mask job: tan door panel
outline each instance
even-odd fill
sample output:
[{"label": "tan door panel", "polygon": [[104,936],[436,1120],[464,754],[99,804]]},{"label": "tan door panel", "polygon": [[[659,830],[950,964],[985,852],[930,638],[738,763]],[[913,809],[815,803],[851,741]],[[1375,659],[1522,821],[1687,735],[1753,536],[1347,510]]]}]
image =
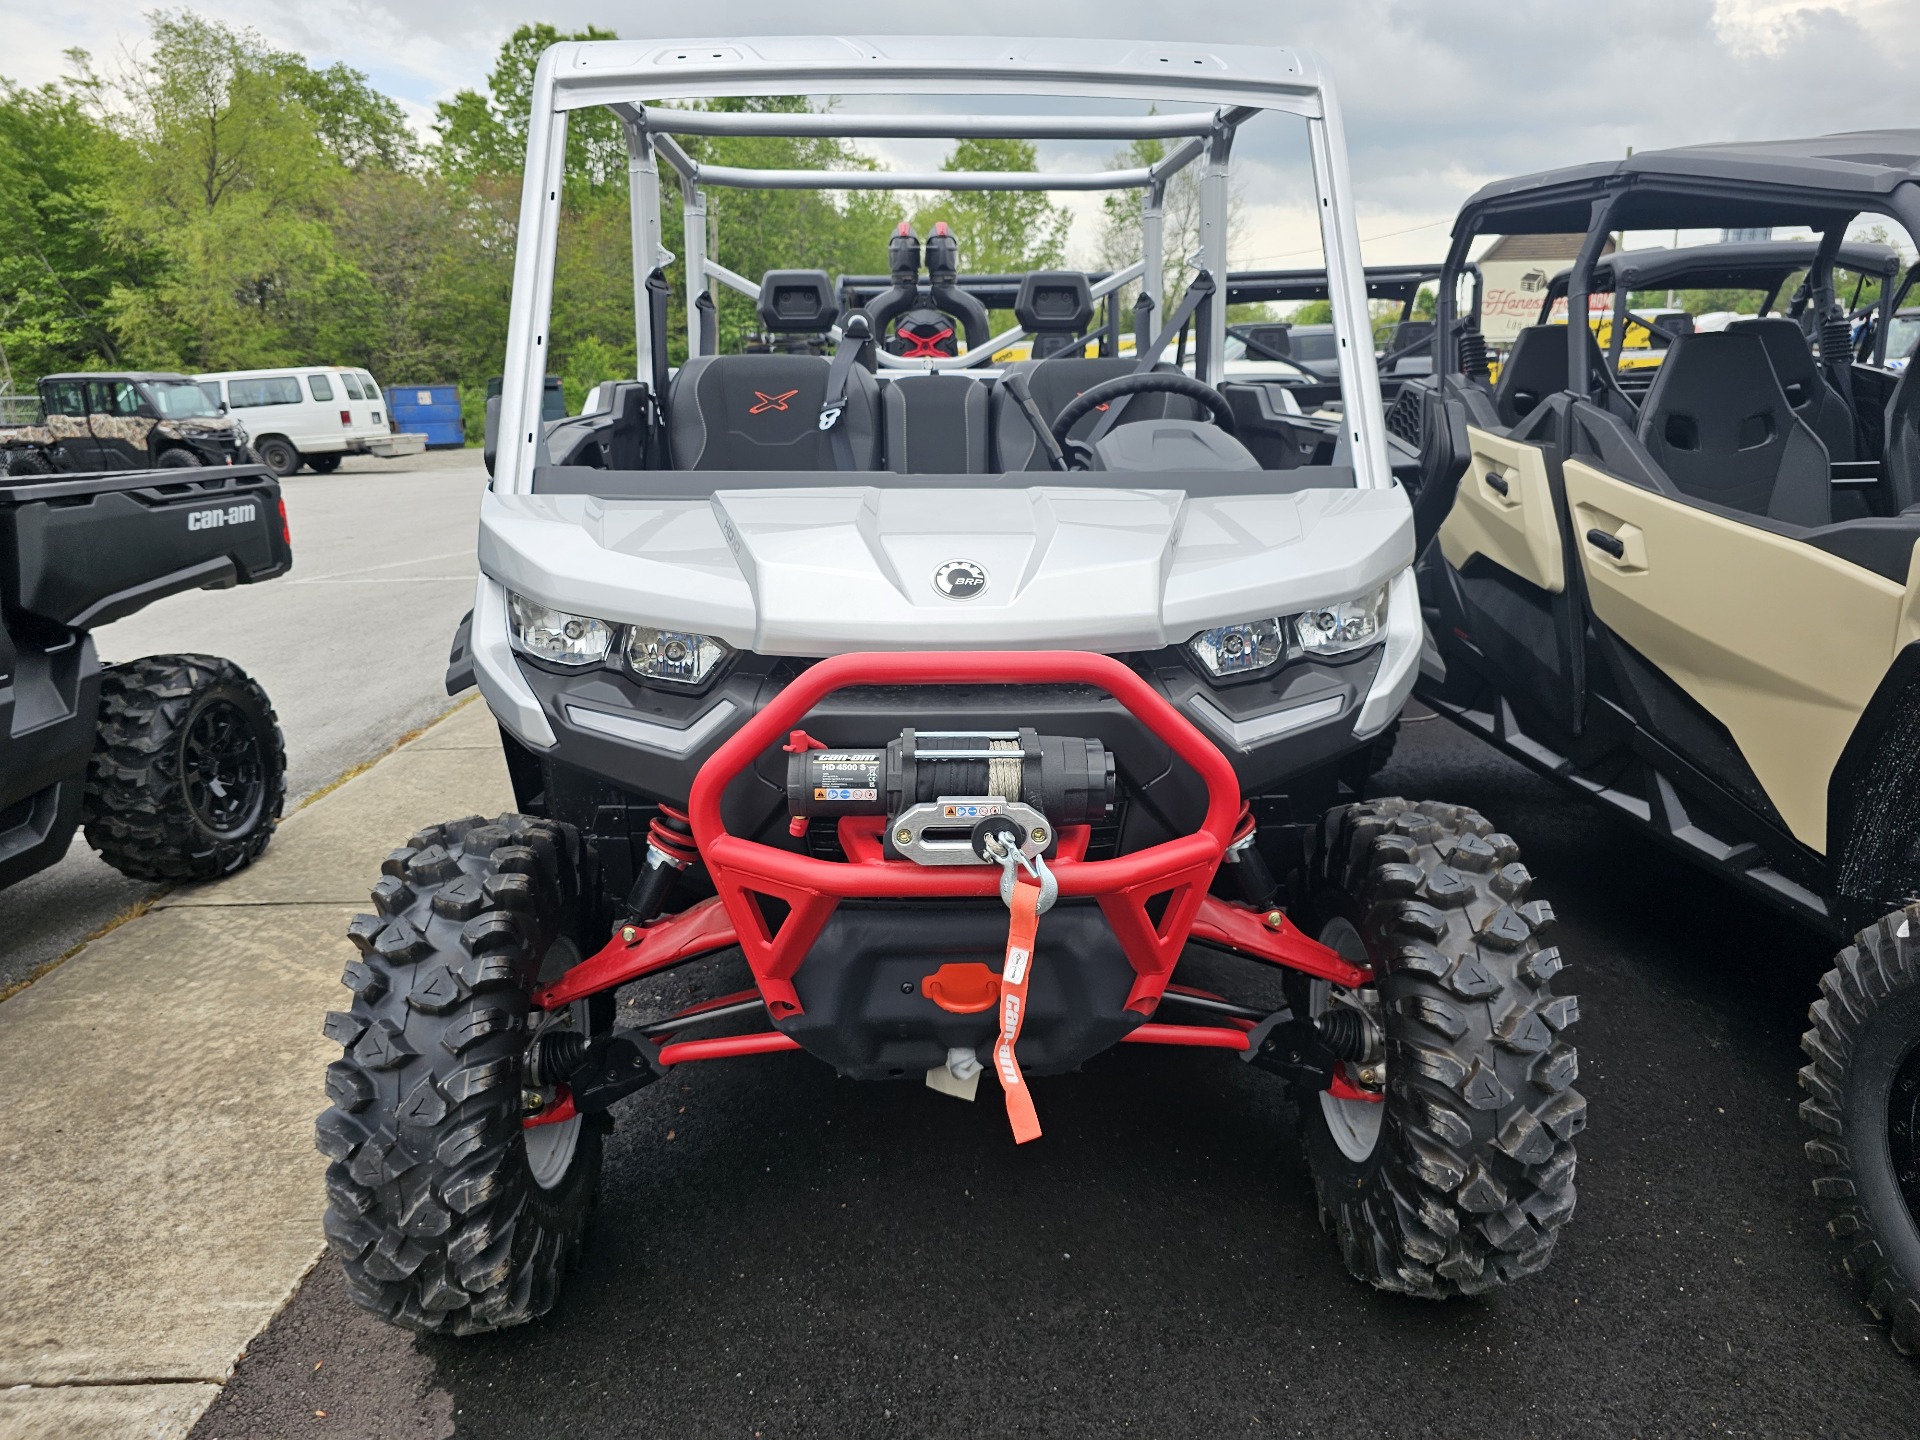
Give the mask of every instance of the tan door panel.
[{"label": "tan door panel", "polygon": [[[1889,667],[1907,588],[1809,545],[1628,485],[1582,462],[1569,460],[1563,469],[1575,534],[1595,615],[1723,723],[1794,835],[1817,852],[1825,853],[1828,779],[1854,727]],[[1616,557],[1585,539],[1596,528],[1617,539],[1624,554]]]},{"label": "tan door panel", "polygon": [[1452,508],[1438,533],[1442,555],[1455,570],[1462,569],[1474,555],[1480,555],[1555,595],[1565,591],[1564,557],[1548,482],[1544,453],[1536,446],[1513,441],[1469,426],[1470,468],[1460,481]]},{"label": "tan door panel", "polygon": [[1920,641],[1920,543],[1916,543],[1909,562],[1909,568],[1898,632],[1895,642],[1896,653],[1907,646]]}]

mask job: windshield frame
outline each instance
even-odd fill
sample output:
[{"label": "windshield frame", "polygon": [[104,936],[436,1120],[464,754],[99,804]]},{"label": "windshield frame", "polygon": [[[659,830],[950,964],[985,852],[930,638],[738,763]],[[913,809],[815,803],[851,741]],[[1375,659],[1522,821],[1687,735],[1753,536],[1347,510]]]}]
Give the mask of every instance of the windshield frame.
[{"label": "windshield frame", "polygon": [[[187,379],[173,380],[149,380],[140,382],[139,388],[143,399],[153,410],[156,416],[163,421],[173,421],[220,418],[222,411],[206,394],[199,382]],[[189,391],[198,405],[190,411],[175,411],[162,394],[182,395]]]}]

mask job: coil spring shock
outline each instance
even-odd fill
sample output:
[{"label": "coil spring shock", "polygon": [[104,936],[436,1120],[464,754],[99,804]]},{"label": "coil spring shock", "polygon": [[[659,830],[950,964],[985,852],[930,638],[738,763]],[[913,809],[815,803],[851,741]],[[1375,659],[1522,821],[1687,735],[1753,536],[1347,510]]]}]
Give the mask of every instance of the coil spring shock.
[{"label": "coil spring shock", "polygon": [[1471,380],[1484,381],[1490,379],[1490,364],[1487,342],[1477,326],[1468,323],[1460,330],[1457,342],[1461,373]]},{"label": "coil spring shock", "polygon": [[1279,892],[1279,883],[1258,847],[1255,838],[1257,825],[1250,802],[1244,804],[1223,858],[1226,863],[1234,867],[1233,872],[1244,900],[1256,908],[1265,909],[1273,904]]},{"label": "coil spring shock", "polygon": [[660,915],[676,875],[699,860],[699,852],[687,815],[680,808],[662,803],[649,825],[645,862],[627,897],[626,907],[633,923],[644,924]]}]

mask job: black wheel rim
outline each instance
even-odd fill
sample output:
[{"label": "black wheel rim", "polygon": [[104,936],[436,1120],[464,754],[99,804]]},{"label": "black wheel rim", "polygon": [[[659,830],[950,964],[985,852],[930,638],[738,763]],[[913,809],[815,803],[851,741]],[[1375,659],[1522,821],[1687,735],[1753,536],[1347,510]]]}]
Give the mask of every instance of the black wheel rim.
[{"label": "black wheel rim", "polygon": [[202,826],[218,834],[233,835],[248,829],[259,813],[266,788],[265,766],[260,738],[246,714],[230,701],[217,699],[202,707],[194,716],[185,738],[183,776],[187,803]]},{"label": "black wheel rim", "polygon": [[1920,1226],[1920,1044],[1908,1050],[1895,1074],[1889,1095],[1888,1142],[1895,1178],[1910,1216]]}]

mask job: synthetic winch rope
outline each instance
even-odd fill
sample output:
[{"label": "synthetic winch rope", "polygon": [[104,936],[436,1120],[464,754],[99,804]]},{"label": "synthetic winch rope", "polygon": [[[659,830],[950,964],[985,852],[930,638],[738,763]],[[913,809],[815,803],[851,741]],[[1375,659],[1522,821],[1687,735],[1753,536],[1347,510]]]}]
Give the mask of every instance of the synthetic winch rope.
[{"label": "synthetic winch rope", "polygon": [[1002,756],[993,756],[988,759],[988,776],[987,793],[1008,800],[1018,800],[1021,796],[1022,769],[1024,752],[1019,741],[995,739],[989,742],[989,751],[1013,753]]}]

